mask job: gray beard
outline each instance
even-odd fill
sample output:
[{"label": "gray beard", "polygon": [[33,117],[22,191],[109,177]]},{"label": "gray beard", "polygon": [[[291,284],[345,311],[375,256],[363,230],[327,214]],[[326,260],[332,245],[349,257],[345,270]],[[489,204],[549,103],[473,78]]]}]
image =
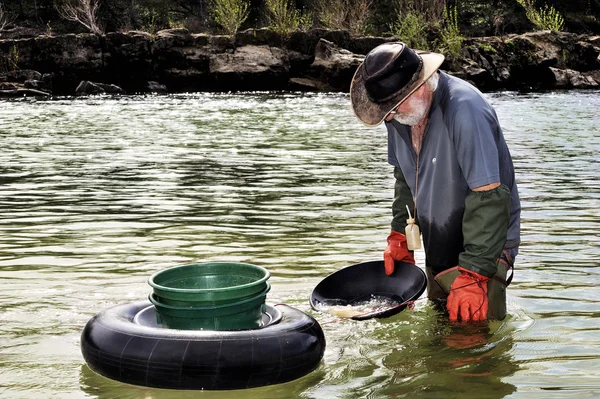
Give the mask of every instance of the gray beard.
[{"label": "gray beard", "polygon": [[411,99],[413,112],[406,114],[394,114],[393,118],[401,124],[411,126],[415,126],[425,118],[428,108],[428,102],[420,99]]}]

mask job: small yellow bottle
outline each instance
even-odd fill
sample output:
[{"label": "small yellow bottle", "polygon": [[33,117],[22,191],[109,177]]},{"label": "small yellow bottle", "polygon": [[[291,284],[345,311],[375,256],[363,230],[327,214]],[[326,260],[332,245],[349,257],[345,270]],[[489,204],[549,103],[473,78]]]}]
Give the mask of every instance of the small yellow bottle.
[{"label": "small yellow bottle", "polygon": [[411,215],[408,206],[406,206],[408,213],[409,217],[406,221],[407,225],[405,229],[405,233],[407,241],[407,246],[409,250],[416,250],[421,248],[420,231],[419,226],[415,224],[415,219]]}]

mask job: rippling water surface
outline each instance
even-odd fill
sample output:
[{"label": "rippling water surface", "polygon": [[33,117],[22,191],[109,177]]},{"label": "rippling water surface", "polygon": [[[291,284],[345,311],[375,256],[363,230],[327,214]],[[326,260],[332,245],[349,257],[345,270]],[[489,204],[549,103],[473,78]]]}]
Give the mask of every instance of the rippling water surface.
[{"label": "rippling water surface", "polygon": [[[509,318],[485,327],[451,327],[426,301],[418,301],[415,309],[384,320],[338,321],[333,315],[311,311],[307,299],[312,289],[323,277],[346,265],[381,258],[389,228],[393,190],[392,167],[386,164],[386,128],[365,129],[354,119],[347,95],[286,94],[194,95],[0,101],[0,331],[0,396],[10,398],[239,398],[240,392],[180,392],[129,386],[99,376],[86,367],[79,348],[79,337],[85,323],[95,314],[112,305],[144,299],[151,290],[146,281],[153,272],[176,265],[206,261],[242,261],[267,267],[272,274],[268,303],[288,303],[316,317],[322,324],[328,342],[324,360],[316,371],[291,383],[243,391],[245,398],[454,398],[497,398],[506,397],[565,398],[600,397],[600,163],[600,91],[529,94],[501,93],[487,95],[497,110],[514,159],[522,203],[522,242],[514,283],[509,288]],[[417,252],[417,263],[424,265],[423,252]]]}]

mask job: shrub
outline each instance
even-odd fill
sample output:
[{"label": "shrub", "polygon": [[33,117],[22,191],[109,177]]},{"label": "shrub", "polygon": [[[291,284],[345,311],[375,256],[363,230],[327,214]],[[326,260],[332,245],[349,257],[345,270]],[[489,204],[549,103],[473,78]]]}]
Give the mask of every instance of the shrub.
[{"label": "shrub", "polygon": [[249,7],[245,0],[212,0],[211,6],[214,19],[217,24],[220,25],[226,34],[231,35],[235,34],[244,21],[248,18],[249,11],[248,10]]},{"label": "shrub", "polygon": [[313,3],[315,8],[317,19],[322,27],[328,29],[346,29],[353,34],[362,34],[366,33],[368,26],[367,21],[371,14],[371,6],[374,0],[315,0]]},{"label": "shrub", "polygon": [[100,4],[100,0],[64,0],[55,2],[56,11],[57,10],[61,17],[67,20],[79,23],[85,27],[92,33],[100,35],[104,32],[98,21],[98,12]]},{"label": "shrub", "polygon": [[534,5],[534,0],[517,0],[518,3],[525,8],[527,18],[538,28],[542,30],[562,31],[564,24],[564,17],[552,6],[544,5],[544,8],[536,9]]},{"label": "shrub", "polygon": [[424,17],[422,14],[418,13],[414,11],[408,11],[405,15],[399,14],[396,21],[390,26],[390,34],[407,44],[409,47],[417,49],[426,50],[430,47],[428,42],[426,29],[427,25]]},{"label": "shrub", "polygon": [[265,3],[269,21],[270,28],[276,32],[284,36],[294,31],[298,30],[301,24],[301,18],[302,16],[299,10],[297,10],[292,2],[288,0],[266,0]]},{"label": "shrub", "polygon": [[453,8],[447,7],[444,11],[443,24],[440,33],[440,46],[442,51],[454,57],[459,57],[464,37],[460,34],[460,30],[458,26],[458,19],[457,6]]}]

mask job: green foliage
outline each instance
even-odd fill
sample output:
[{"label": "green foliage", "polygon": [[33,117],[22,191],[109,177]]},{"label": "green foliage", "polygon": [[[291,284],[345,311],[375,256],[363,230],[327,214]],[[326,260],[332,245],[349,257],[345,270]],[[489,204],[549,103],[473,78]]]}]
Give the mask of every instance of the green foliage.
[{"label": "green foliage", "polygon": [[486,43],[478,43],[478,47],[482,50],[486,51],[490,53],[497,53],[497,50],[492,46]]},{"label": "green foliage", "polygon": [[562,31],[564,24],[564,17],[552,6],[545,5],[539,9],[535,9],[534,0],[516,0],[526,11],[527,18],[538,28],[542,30]]},{"label": "green foliage", "polygon": [[9,59],[9,64],[12,68],[13,71],[19,69],[18,65],[19,59],[19,54],[16,45],[13,45],[12,51],[10,56]]},{"label": "green foliage", "polygon": [[346,16],[344,0],[333,0],[329,1],[323,0],[318,0],[314,3],[317,14],[317,18],[321,26],[326,29],[339,29],[345,22]]},{"label": "green foliage", "polygon": [[367,22],[371,15],[371,7],[374,0],[314,0],[313,3],[316,13],[317,20],[322,27],[328,29],[345,29],[356,35],[366,33],[368,29],[368,24]]},{"label": "green foliage", "polygon": [[268,15],[270,28],[276,32],[284,36],[288,35],[292,32],[298,30],[301,25],[301,21],[307,23],[302,20],[302,15],[299,10],[295,9],[294,3],[288,0],[265,0],[265,3]]},{"label": "green foliage", "polygon": [[149,9],[145,8],[139,11],[139,16],[141,20],[141,30],[152,34],[156,33],[159,29],[158,28],[157,21],[160,15],[156,11]]},{"label": "green foliage", "polygon": [[542,9],[539,10],[539,19],[536,24],[543,29],[546,29],[559,32],[563,30],[564,24],[564,19],[562,15],[552,6],[545,5]]},{"label": "green foliage", "polygon": [[457,6],[453,8],[449,7],[444,8],[443,24],[440,33],[440,38],[439,43],[441,51],[455,57],[459,56],[464,38],[461,34],[458,24],[458,19]]},{"label": "green foliage", "polygon": [[430,47],[427,37],[427,33],[426,29],[427,25],[423,15],[414,11],[408,11],[405,15],[399,14],[396,21],[390,26],[390,34],[405,43],[412,48],[424,50],[428,50]]},{"label": "green foliage", "polygon": [[211,4],[213,17],[216,23],[220,25],[226,34],[231,35],[235,34],[244,21],[248,18],[249,12],[249,4],[244,0],[212,0]]}]

